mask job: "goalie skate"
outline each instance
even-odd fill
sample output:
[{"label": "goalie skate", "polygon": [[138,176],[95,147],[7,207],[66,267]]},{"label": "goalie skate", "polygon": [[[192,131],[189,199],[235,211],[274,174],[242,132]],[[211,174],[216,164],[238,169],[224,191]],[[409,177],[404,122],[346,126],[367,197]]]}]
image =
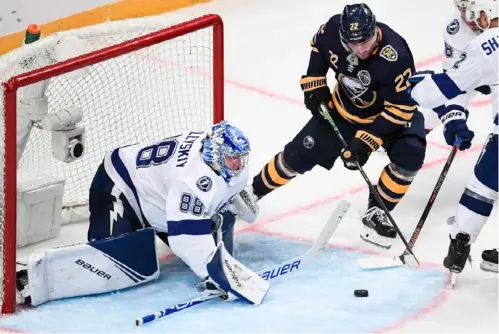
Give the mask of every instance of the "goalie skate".
[{"label": "goalie skate", "polygon": [[396,237],[396,231],[390,223],[389,224],[388,218],[383,210],[375,206],[373,206],[367,210],[362,218],[362,222],[364,226],[364,230],[360,235],[361,239],[367,242],[382,248],[386,249],[390,249],[393,241]]},{"label": "goalie skate", "polygon": [[17,272],[16,273],[16,304],[21,305],[27,305],[31,304],[31,298],[29,293],[28,284],[28,274],[26,269],[24,269]]}]

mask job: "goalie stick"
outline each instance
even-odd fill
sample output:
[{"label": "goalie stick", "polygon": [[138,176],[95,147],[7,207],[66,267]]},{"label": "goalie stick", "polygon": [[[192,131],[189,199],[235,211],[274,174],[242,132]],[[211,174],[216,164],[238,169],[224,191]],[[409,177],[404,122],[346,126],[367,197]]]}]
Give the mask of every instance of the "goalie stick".
[{"label": "goalie stick", "polygon": [[[391,224],[393,226],[401,240],[404,244],[409,255],[411,255],[417,266],[420,264],[404,236],[378,193],[379,192],[375,189],[368,176],[358,161],[355,161],[356,168],[360,172],[366,183],[368,187],[370,192],[373,196],[381,209],[383,210]],[[336,125],[329,112],[327,108],[323,102],[319,103],[319,111],[322,116],[329,122],[333,130],[345,149],[348,149],[348,145],[344,138],[339,129]]]},{"label": "goalie stick", "polygon": [[408,246],[400,256],[392,258],[390,257],[374,257],[362,258],[358,260],[359,266],[363,269],[377,269],[398,267],[408,263],[406,258],[409,254],[408,249],[413,248],[423,227],[425,222],[434,203],[449,170],[460,145],[462,141],[458,138],[456,138],[454,145],[452,149],[441,173],[418,223],[410,239]]},{"label": "goalie stick", "polygon": [[[312,246],[306,253],[278,265],[273,266],[264,270],[259,273],[261,277],[267,280],[276,278],[288,273],[300,270],[305,266],[309,265],[312,260],[321,255],[329,240],[350,207],[350,202],[343,200],[338,205],[326,223],[321,232]],[[140,317],[136,319],[136,326],[140,326],[154,321],[164,317],[192,307],[213,299],[219,298],[222,294],[210,294],[195,298],[187,302],[178,304],[148,315]]]}]

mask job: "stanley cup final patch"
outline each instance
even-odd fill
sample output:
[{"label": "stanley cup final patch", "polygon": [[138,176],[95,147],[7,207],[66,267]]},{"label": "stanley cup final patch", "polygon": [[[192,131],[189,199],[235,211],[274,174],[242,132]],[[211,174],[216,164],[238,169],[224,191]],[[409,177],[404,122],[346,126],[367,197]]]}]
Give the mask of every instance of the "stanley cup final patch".
[{"label": "stanley cup final patch", "polygon": [[213,183],[211,179],[207,176],[203,176],[197,180],[196,184],[199,189],[204,192],[208,192],[212,187]]}]

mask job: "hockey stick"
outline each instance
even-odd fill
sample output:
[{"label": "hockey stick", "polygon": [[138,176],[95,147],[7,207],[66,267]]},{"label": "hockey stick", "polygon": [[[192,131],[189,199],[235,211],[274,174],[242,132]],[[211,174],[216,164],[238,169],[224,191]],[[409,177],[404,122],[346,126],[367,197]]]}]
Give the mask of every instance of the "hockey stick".
[{"label": "hockey stick", "polygon": [[[378,204],[387,216],[390,222],[395,229],[400,238],[406,247],[409,253],[413,258],[417,265],[419,267],[419,262],[409,246],[407,241],[403,235],[400,229],[396,223],[376,190],[372,184],[369,178],[363,169],[360,165],[358,161],[355,161],[355,164],[368,186],[370,192],[374,197]],[[348,149],[348,145],[335,123],[328,111],[324,103],[320,103],[320,112],[323,117],[329,122],[335,133],[345,149]]]},{"label": "hockey stick", "polygon": [[[264,270],[258,274],[266,280],[273,279],[286,274],[303,269],[303,267],[307,265],[315,258],[321,255],[329,240],[350,207],[350,203],[346,201],[341,201],[328,220],[312,247],[305,253],[293,259]],[[193,299],[187,302],[178,304],[162,310],[136,319],[136,326],[140,326],[154,321],[164,317],[192,307],[213,299],[219,298],[222,294],[210,294]]]},{"label": "hockey stick", "polygon": [[[460,145],[461,145],[461,139],[456,138],[454,145],[434,188],[422,214],[416,227],[410,239],[408,247],[413,248],[434,203],[449,170]],[[406,263],[405,257],[409,255],[408,248],[406,248],[404,252],[400,256],[392,258],[371,257],[359,259],[358,262],[359,266],[363,269],[376,269],[398,267]]]}]

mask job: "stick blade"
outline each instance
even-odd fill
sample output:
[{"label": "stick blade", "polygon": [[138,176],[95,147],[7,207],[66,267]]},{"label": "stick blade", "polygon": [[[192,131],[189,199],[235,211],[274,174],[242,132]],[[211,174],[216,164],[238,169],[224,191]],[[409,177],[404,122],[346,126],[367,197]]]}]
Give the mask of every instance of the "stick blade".
[{"label": "stick blade", "polygon": [[320,255],[339,225],[344,216],[345,216],[351,205],[351,203],[343,199],[338,205],[326,223],[323,229],[320,234],[317,238],[311,249],[308,253],[311,255]]},{"label": "stick blade", "polygon": [[399,257],[389,257],[371,256],[373,257],[362,258],[358,259],[358,263],[361,269],[365,270],[384,269],[399,267],[404,265],[404,264]]}]

